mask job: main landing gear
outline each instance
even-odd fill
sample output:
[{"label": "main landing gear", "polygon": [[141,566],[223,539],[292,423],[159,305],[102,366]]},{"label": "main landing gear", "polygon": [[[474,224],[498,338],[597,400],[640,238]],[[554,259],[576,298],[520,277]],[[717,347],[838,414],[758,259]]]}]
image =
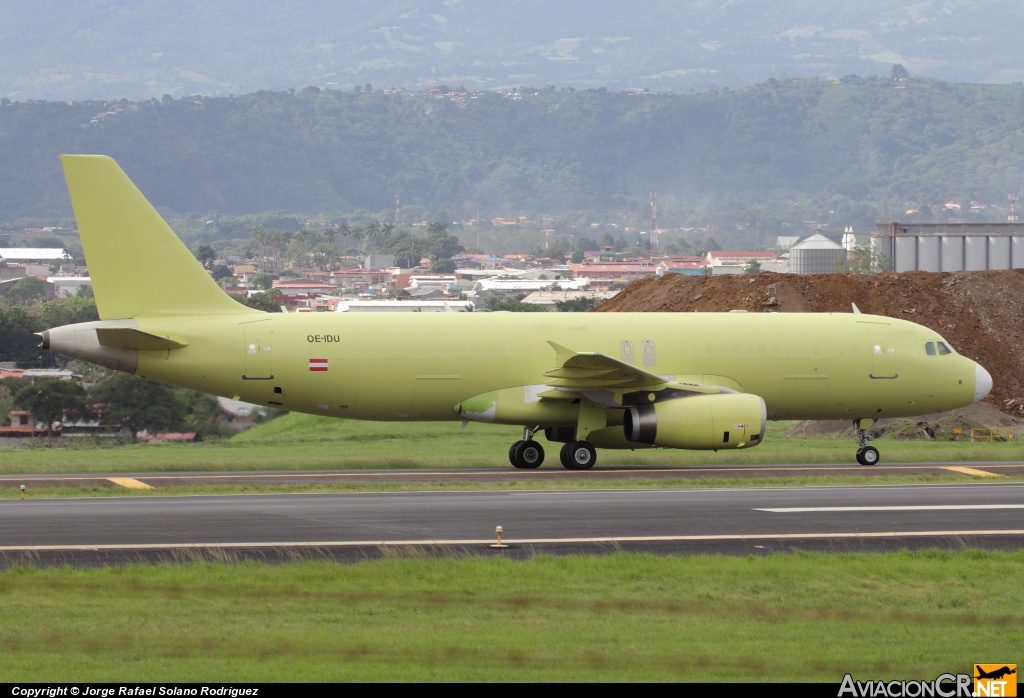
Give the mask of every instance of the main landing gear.
[{"label": "main landing gear", "polygon": [[871,438],[869,428],[878,420],[870,419],[853,420],[854,428],[856,431],[856,438],[859,447],[856,454],[856,459],[859,464],[867,466],[872,466],[877,464],[880,459],[879,451],[875,448],[868,445]]},{"label": "main landing gear", "polygon": [[585,441],[573,441],[563,445],[560,452],[560,459],[564,468],[571,470],[587,470],[593,467],[596,460],[596,449],[589,443]]},{"label": "main landing gear", "polygon": [[[519,469],[536,469],[543,463],[545,455],[543,446],[532,438],[541,427],[528,428],[524,428],[523,439],[512,444],[509,450],[509,459],[512,465]],[[597,459],[596,449],[587,441],[572,441],[563,445],[560,452],[560,461],[564,468],[571,470],[587,470],[593,467]]]},{"label": "main landing gear", "polygon": [[539,427],[534,428],[524,428],[524,438],[513,443],[509,451],[509,458],[512,465],[519,469],[536,469],[543,463],[545,455],[543,447],[532,438]]}]

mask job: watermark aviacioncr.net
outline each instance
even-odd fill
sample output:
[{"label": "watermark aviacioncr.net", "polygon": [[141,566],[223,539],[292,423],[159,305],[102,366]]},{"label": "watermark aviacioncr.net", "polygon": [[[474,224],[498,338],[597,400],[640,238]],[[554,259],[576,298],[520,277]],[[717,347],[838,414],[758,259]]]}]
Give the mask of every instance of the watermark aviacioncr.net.
[{"label": "watermark aviacioncr.net", "polygon": [[1017,697],[1017,664],[974,664],[974,675],[944,673],[930,681],[898,680],[884,681],[880,680],[856,681],[849,673],[844,676],[837,697],[866,698],[1012,698]]}]

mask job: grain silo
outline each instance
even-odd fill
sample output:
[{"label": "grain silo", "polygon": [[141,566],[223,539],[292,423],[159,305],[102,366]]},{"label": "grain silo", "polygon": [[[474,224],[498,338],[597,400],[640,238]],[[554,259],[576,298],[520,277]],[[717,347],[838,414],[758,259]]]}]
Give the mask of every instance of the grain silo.
[{"label": "grain silo", "polygon": [[839,245],[820,233],[816,233],[790,248],[790,273],[802,274],[831,273],[845,260],[846,251]]}]

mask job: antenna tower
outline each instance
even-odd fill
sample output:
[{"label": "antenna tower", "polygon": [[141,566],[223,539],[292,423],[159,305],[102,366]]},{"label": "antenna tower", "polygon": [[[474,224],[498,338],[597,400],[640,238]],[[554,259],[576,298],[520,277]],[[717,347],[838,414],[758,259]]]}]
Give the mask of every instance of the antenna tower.
[{"label": "antenna tower", "polygon": [[1015,203],[1019,200],[1017,196],[1013,194],[1008,195],[1008,200],[1010,203],[1011,209],[1010,214],[1008,218],[1008,222],[1014,223],[1018,222],[1018,218],[1015,212]]},{"label": "antenna tower", "polygon": [[659,244],[659,237],[657,219],[657,193],[652,191],[650,195],[651,218],[650,249],[652,258],[658,254]]}]

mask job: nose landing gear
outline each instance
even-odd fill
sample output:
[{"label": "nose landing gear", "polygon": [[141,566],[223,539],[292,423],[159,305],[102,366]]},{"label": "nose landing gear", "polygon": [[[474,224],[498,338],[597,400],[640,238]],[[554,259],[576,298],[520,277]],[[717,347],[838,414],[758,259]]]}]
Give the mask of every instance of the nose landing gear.
[{"label": "nose landing gear", "polygon": [[877,464],[881,458],[878,449],[868,445],[872,437],[869,430],[877,420],[860,419],[853,420],[854,428],[856,432],[855,440],[856,438],[859,447],[856,453],[856,459],[859,464],[867,466],[872,466]]},{"label": "nose landing gear", "polygon": [[876,448],[869,446],[858,449],[856,456],[857,462],[862,465],[868,466],[875,465],[878,463],[880,456],[878,451]]}]

